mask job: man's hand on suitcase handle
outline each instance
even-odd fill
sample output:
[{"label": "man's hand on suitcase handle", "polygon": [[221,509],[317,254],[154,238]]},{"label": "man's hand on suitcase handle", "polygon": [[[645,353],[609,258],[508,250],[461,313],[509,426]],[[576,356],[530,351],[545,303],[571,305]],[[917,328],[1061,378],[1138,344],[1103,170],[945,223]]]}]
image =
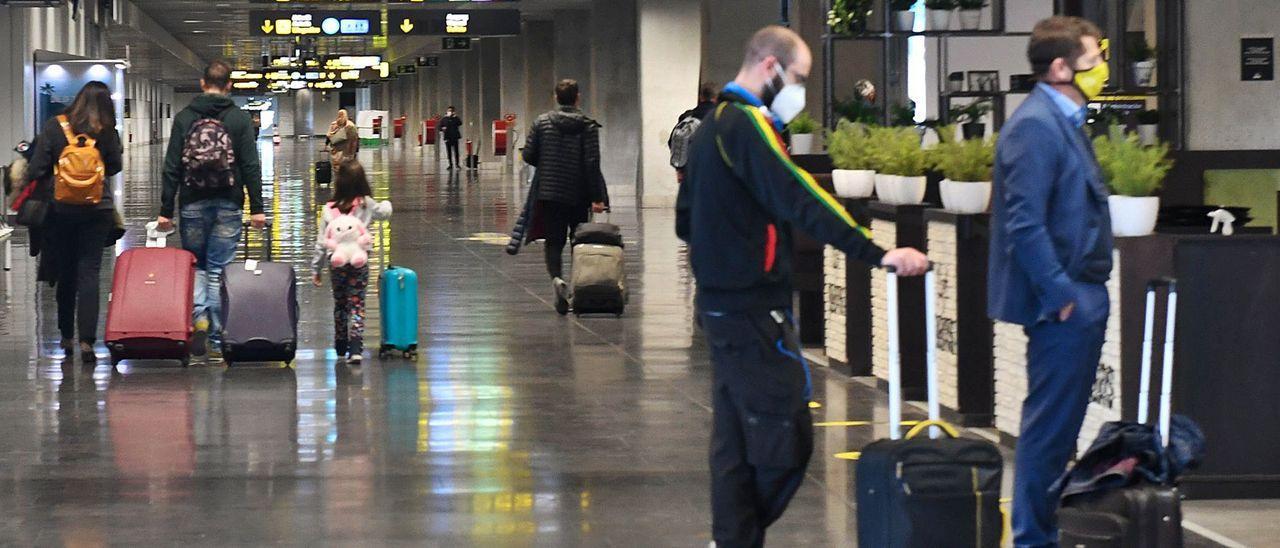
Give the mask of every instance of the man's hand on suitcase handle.
[{"label": "man's hand on suitcase handle", "polygon": [[592,204],[592,212],[597,214],[607,212],[607,208],[604,202],[597,202]]},{"label": "man's hand on suitcase handle", "polygon": [[172,221],[170,218],[162,216],[158,216],[156,220],[157,224],[157,230],[163,232],[167,232],[173,230],[174,226]]},{"label": "man's hand on suitcase handle", "polygon": [[250,218],[250,223],[253,228],[257,229],[261,229],[267,226],[267,219],[265,214],[252,214]]},{"label": "man's hand on suitcase handle", "polygon": [[930,268],[930,261],[926,255],[915,249],[906,247],[889,250],[882,259],[880,266],[891,269],[899,275],[910,277],[924,275]]}]

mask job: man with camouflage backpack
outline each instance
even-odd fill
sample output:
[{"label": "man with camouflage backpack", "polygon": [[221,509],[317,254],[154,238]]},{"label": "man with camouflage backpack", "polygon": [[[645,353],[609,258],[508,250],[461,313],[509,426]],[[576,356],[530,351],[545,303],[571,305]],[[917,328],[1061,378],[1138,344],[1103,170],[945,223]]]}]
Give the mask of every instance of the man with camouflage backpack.
[{"label": "man with camouflage backpack", "polygon": [[252,226],[264,228],[266,220],[262,198],[261,169],[254,128],[250,115],[238,108],[229,96],[231,67],[223,61],[214,61],[205,69],[201,84],[203,93],[192,100],[191,104],[175,116],[169,144],[165,155],[161,211],[157,221],[159,231],[172,230],[176,199],[180,204],[182,247],[195,255],[197,269],[194,300],[194,322],[196,334],[192,350],[194,355],[203,355],[207,346],[214,349],[213,359],[217,361],[221,329],[219,322],[221,280],[224,269],[234,258],[241,234],[245,196],[247,190]]}]

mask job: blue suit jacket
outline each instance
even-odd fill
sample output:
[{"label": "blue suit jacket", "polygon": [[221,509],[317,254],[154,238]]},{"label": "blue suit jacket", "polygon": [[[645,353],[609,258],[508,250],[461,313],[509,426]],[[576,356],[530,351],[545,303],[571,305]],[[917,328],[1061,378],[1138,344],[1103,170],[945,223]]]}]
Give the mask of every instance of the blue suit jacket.
[{"label": "blue suit jacket", "polygon": [[1046,91],[1036,88],[1005,125],[998,141],[994,171],[992,235],[990,249],[988,314],[994,319],[1028,326],[1052,317],[1069,303],[1079,302],[1079,283],[1105,284],[1111,273],[1113,244],[1106,189],[1089,140],[1063,113]]}]

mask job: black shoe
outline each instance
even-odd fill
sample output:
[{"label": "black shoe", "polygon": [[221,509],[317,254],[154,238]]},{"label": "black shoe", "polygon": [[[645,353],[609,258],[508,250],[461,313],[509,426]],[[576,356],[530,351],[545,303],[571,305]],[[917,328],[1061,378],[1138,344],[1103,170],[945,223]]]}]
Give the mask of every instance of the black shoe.
[{"label": "black shoe", "polygon": [[86,342],[81,342],[80,345],[81,362],[84,364],[96,364],[97,360],[96,352],[91,344]]},{"label": "black shoe", "polygon": [[336,355],[340,358],[344,358],[348,355],[349,349],[349,345],[347,341],[340,341],[335,341],[334,346]]}]

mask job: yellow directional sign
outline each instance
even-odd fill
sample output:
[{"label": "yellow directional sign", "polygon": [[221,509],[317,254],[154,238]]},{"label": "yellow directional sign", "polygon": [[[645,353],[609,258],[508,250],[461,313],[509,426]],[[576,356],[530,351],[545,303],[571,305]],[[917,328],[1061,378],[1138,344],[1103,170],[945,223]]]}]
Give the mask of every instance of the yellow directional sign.
[{"label": "yellow directional sign", "polygon": [[263,32],[267,34],[271,34],[274,30],[274,26],[271,20],[265,20],[262,24],[261,28]]},{"label": "yellow directional sign", "polygon": [[413,22],[408,18],[404,18],[402,24],[401,22],[400,28],[404,33],[408,34],[413,30],[414,26]]}]

